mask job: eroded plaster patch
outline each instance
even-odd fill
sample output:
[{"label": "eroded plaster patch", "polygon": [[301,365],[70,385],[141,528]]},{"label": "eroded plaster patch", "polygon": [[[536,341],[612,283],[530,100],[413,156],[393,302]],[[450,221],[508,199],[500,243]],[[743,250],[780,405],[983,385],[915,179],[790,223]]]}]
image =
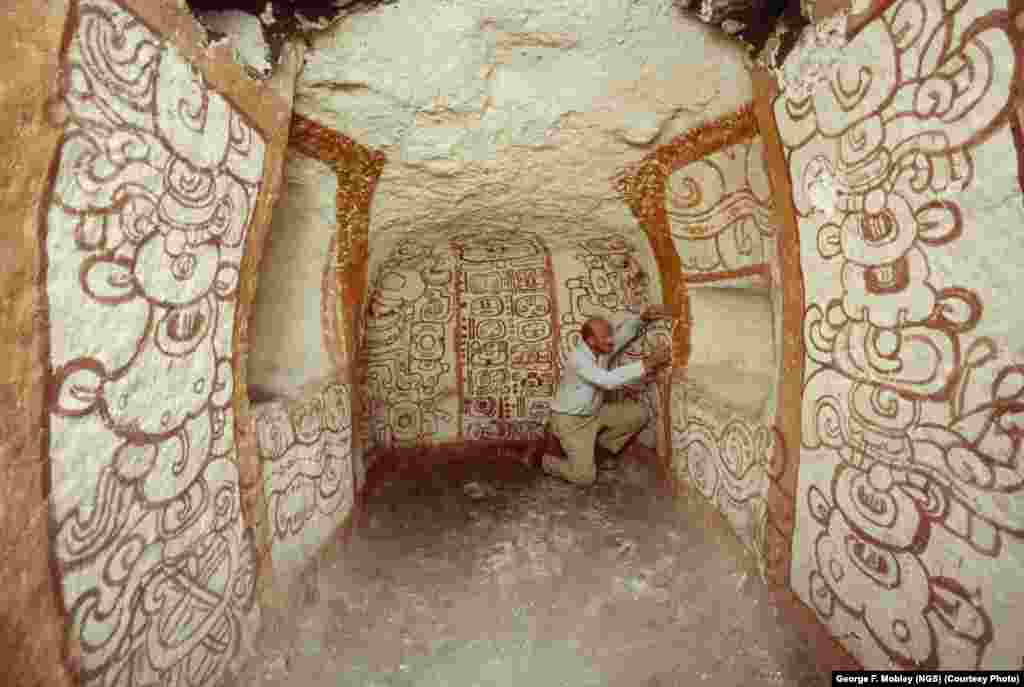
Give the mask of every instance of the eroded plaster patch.
[{"label": "eroded plaster patch", "polygon": [[790,100],[802,100],[807,98],[818,86],[829,82],[841,66],[844,56],[843,51],[847,41],[847,19],[848,13],[844,11],[804,28],[792,51],[783,62],[772,69],[782,90]]},{"label": "eroded plaster patch", "polygon": [[260,78],[267,78],[272,70],[270,48],[265,38],[261,19],[246,12],[235,10],[205,12],[199,15],[199,21],[208,29],[225,35],[225,40],[231,44],[235,54],[236,62],[248,68],[250,73]]}]

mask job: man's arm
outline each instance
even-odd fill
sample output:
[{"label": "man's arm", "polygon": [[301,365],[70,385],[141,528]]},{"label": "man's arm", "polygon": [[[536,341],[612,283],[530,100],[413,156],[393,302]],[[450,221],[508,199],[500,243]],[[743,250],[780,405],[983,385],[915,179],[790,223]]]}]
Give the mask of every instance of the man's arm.
[{"label": "man's arm", "polygon": [[649,322],[666,319],[673,319],[674,315],[671,309],[663,305],[648,305],[638,317],[630,317],[620,324],[614,333],[613,342],[614,349],[610,355],[614,356],[621,352],[629,343],[635,339]]},{"label": "man's arm", "polygon": [[613,390],[621,387],[643,378],[645,371],[643,362],[632,363],[618,367],[613,370],[605,370],[598,366],[594,361],[587,357],[576,355],[572,361],[577,373],[583,380],[592,385],[605,390]]},{"label": "man's arm", "polygon": [[646,323],[645,321],[638,317],[629,317],[618,326],[615,331],[613,337],[613,349],[610,355],[614,357],[620,353],[632,341],[639,335]]}]

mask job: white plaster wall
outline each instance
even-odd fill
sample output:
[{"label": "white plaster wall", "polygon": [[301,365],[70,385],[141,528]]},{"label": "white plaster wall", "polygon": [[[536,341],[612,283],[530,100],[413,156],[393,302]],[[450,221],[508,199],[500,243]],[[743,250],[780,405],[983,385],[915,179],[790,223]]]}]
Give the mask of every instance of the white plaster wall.
[{"label": "white plaster wall", "polygon": [[249,359],[248,383],[262,391],[298,399],[305,385],[328,376],[332,370],[331,358],[324,345],[321,318],[322,282],[331,240],[337,229],[335,210],[336,175],[328,166],[317,160],[289,151],[285,165],[284,182],[267,241],[254,306],[251,328],[253,344]]},{"label": "white plaster wall", "polygon": [[701,392],[741,413],[751,420],[762,419],[775,382],[776,372],[772,304],[769,294],[753,290],[703,288],[690,291],[690,306],[692,319],[691,338],[691,355],[687,369],[687,378]]},{"label": "white plaster wall", "polygon": [[[60,68],[71,84],[53,110],[63,110],[62,139],[42,228],[44,307],[39,313],[48,324],[47,367],[52,393],[47,401],[44,464],[49,467],[52,563],[67,614],[68,648],[76,654],[80,685],[188,684],[205,687],[221,684],[242,658],[259,627],[260,609],[256,602],[256,550],[243,518],[239,447],[235,445],[236,320],[248,240],[260,230],[259,198],[274,189],[263,171],[268,157],[278,156],[273,136],[237,104],[245,88],[222,90],[229,81],[221,65],[191,61],[176,35],[159,33],[140,11],[111,0],[82,0],[69,18],[66,48]],[[272,102],[270,112],[281,112],[281,103]]]}]

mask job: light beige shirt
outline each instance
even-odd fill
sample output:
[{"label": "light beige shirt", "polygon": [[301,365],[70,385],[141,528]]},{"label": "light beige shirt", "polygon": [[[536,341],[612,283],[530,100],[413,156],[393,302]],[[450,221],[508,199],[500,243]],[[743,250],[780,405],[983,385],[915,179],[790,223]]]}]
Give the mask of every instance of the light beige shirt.
[{"label": "light beige shirt", "polygon": [[644,324],[642,320],[634,317],[626,320],[616,328],[613,338],[613,351],[607,355],[597,356],[582,339],[575,349],[568,356],[556,396],[550,407],[552,411],[572,415],[595,415],[603,404],[605,392],[619,388],[641,378],[645,372],[642,362],[631,363],[611,370],[607,369],[608,362],[638,335]]}]

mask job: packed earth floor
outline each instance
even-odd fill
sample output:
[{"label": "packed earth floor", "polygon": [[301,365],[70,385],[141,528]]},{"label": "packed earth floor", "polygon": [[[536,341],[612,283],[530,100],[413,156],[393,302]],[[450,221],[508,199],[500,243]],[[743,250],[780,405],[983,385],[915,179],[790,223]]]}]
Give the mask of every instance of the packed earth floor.
[{"label": "packed earth floor", "polygon": [[401,475],[379,482],[368,500],[365,524],[325,553],[298,585],[302,597],[284,614],[266,618],[252,658],[237,679],[239,685],[410,687],[671,687],[686,685],[829,685],[795,630],[783,623],[762,579],[728,549],[729,534],[658,493],[652,468],[629,462],[605,466],[593,488],[578,488],[523,465],[483,463],[442,466],[429,473]]}]

